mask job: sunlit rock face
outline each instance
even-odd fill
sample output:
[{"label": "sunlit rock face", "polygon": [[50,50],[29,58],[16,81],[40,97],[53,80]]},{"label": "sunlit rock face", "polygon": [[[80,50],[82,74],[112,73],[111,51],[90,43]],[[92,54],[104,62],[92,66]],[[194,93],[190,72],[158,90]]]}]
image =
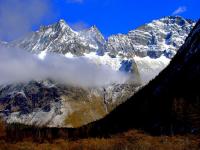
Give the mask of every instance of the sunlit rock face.
[{"label": "sunlit rock face", "polygon": [[166,17],[158,20],[154,20],[150,23],[141,26],[135,30],[131,30],[128,34],[122,34],[114,35],[108,38],[107,46],[107,50],[114,54],[122,53],[123,54],[129,57],[131,57],[135,55],[140,57],[144,57],[148,56],[152,58],[158,58],[163,55],[168,58],[172,58],[175,54],[179,47],[183,44],[185,39],[195,24],[193,21],[189,20],[179,17]]},{"label": "sunlit rock face", "polygon": [[94,26],[86,30],[78,32],[71,29],[64,20],[60,20],[60,21],[52,25],[46,26],[41,27],[38,31],[31,33],[26,37],[13,42],[10,44],[13,46],[21,48],[37,54],[43,52],[41,51],[49,52],[53,52],[58,53],[65,54],[69,52],[77,56],[83,55],[85,53],[97,51],[97,49],[103,49],[103,48],[105,41],[103,36],[98,29]]}]

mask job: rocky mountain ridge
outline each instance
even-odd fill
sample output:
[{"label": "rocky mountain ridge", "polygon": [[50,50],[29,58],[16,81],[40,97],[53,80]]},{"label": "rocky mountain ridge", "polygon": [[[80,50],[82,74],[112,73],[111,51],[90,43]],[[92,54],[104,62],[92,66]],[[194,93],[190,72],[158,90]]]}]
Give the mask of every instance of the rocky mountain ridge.
[{"label": "rocky mountain ridge", "polygon": [[[98,138],[107,138],[115,136],[116,133],[118,137],[126,131],[130,131],[134,129],[138,129],[142,132],[158,136],[158,137],[168,135],[173,137],[183,135],[191,136],[196,135],[195,139],[198,140],[200,131],[200,98],[199,100],[200,71],[200,19],[189,35],[186,40],[168,66],[153,80],[124,103],[119,106],[102,119],[93,122],[79,128],[52,128],[44,127],[40,128],[32,126],[22,126],[20,129],[16,124],[10,126],[12,130],[8,132],[9,137],[16,139],[20,135],[25,138],[30,137],[37,140],[38,138],[47,139],[61,138],[74,140],[79,139],[85,139],[93,137]],[[135,140],[135,131],[133,135],[127,134],[129,140]],[[19,134],[13,134],[13,132]]]},{"label": "rocky mountain ridge", "polygon": [[95,52],[99,52],[103,55],[104,52],[109,52],[111,56],[115,57],[118,55],[122,55],[126,57],[132,57],[136,56],[143,57],[148,56],[152,58],[159,58],[162,54],[168,58],[172,58],[175,54],[177,49],[183,44],[185,39],[195,24],[195,22],[191,20],[176,16],[175,17],[169,16],[171,17],[166,17],[153,21],[128,32],[128,34],[122,34],[112,35],[106,40],[102,34],[95,25],[90,28],[80,31],[74,31],[64,20],[60,20],[60,21],[52,25],[47,26],[43,26],[37,31],[30,34],[24,38],[9,43],[9,45],[21,48],[30,51],[34,53],[40,53],[43,51],[65,54],[69,52],[76,56],[84,55],[84,53]]},{"label": "rocky mountain ridge", "polygon": [[108,38],[107,46],[107,50],[112,52],[113,53],[118,53],[120,52],[131,57],[132,56],[136,55],[140,57],[143,57],[148,56],[152,58],[158,58],[162,55],[163,55],[168,58],[172,58],[175,54],[178,48],[183,44],[185,39],[193,27],[195,23],[193,21],[185,19],[181,17],[165,17],[158,20],[154,20],[150,23],[144,25],[134,30],[128,31],[130,32],[126,35],[127,34],[122,34],[114,35]]},{"label": "rocky mountain ridge", "polygon": [[31,81],[27,83],[0,86],[0,96],[1,114],[9,123],[18,122],[32,125],[58,127],[77,127],[101,118],[112,110],[117,106],[125,101],[136,92],[141,85],[144,85],[156,76],[160,71],[166,67],[193,26],[194,22],[178,17],[166,17],[159,20],[156,20],[135,30],[129,32],[128,35],[122,35],[112,36],[105,40],[99,30],[94,26],[89,29],[77,32],[73,30],[62,20],[55,24],[40,28],[40,30],[32,33],[25,38],[9,43],[3,43],[4,46],[24,49],[37,55],[41,59],[45,59],[47,53],[57,53],[71,59],[83,57],[99,65],[106,65],[117,71],[128,72],[133,74],[134,78],[134,82],[129,82],[122,84],[114,84],[95,89],[84,89],[77,87],[72,87],[68,85],[62,85],[58,84],[54,81],[49,80],[45,81]]},{"label": "rocky mountain ridge", "polygon": [[169,135],[186,133],[199,134],[200,132],[200,98],[199,100],[200,91],[199,87],[200,83],[200,19],[194,28],[186,39],[186,40],[168,66],[152,81],[124,103],[118,107],[104,118],[100,120],[74,130],[77,133],[79,130],[80,135],[88,134],[90,136],[104,136],[129,130],[129,129],[134,128],[142,129],[146,131],[155,135],[163,135],[167,134]]}]

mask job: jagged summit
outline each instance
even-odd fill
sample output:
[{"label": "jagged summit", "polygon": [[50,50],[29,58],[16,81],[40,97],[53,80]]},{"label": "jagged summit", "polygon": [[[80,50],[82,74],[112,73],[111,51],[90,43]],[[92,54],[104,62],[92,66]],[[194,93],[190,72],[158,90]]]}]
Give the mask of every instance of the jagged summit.
[{"label": "jagged summit", "polygon": [[186,37],[196,22],[177,16],[170,16],[155,20],[149,23],[139,27],[137,29],[129,31],[128,34],[120,34],[109,36],[107,41],[102,34],[96,26],[93,26],[88,29],[83,30],[78,32],[71,29],[69,25],[62,19],[56,23],[52,25],[41,27],[39,31],[35,32],[28,36],[12,43],[12,45],[28,50],[35,53],[40,53],[43,51],[60,53],[65,54],[69,52],[73,54],[79,56],[90,52],[101,51],[102,55],[105,52],[109,52],[111,56],[122,55],[130,58],[135,56],[144,57],[148,56],[152,58],[158,58],[162,55],[166,56],[167,58],[171,58],[175,55],[176,51],[183,43]]},{"label": "jagged summit", "polygon": [[85,33],[84,35],[82,31],[78,32],[77,32],[71,29],[69,25],[63,20],[60,20],[60,21],[52,25],[41,27],[39,31],[35,32],[28,36],[23,39],[18,40],[11,43],[12,46],[19,47],[26,50],[30,51],[34,53],[40,53],[43,51],[48,52],[52,52],[65,54],[69,52],[77,56],[82,55],[87,52],[96,51],[101,43],[104,42],[103,36],[101,34],[96,28],[92,30],[88,30],[88,32],[83,32]]},{"label": "jagged summit", "polygon": [[60,29],[64,30],[68,30],[66,29],[71,30],[72,30],[68,24],[66,23],[64,19],[60,19],[62,20],[58,20],[60,21],[56,23],[55,26]]},{"label": "jagged summit", "polygon": [[60,19],[58,22],[58,23],[63,24],[67,24],[65,20],[64,19]]},{"label": "jagged summit", "polygon": [[[181,47],[169,65],[153,80],[149,84],[143,88],[138,92],[131,98],[117,108],[104,118],[78,129],[74,129],[74,133],[82,133],[79,135],[86,135],[83,133],[87,133],[87,136],[106,136],[126,131],[135,128],[141,129],[146,131],[155,135],[170,135],[187,133],[191,134],[199,134],[200,130],[200,101],[199,97],[200,93],[199,90],[200,80],[199,81],[200,72],[200,19],[195,27],[191,32],[185,42]],[[77,134],[73,134],[77,136]]]},{"label": "jagged summit", "polygon": [[90,27],[87,31],[87,33],[92,35],[95,36],[99,37],[99,38],[102,42],[106,42],[105,41],[104,37],[99,29],[94,25]]},{"label": "jagged summit", "polygon": [[51,25],[45,26],[40,26],[39,30],[35,32],[44,32],[46,30],[50,29],[50,28],[55,30],[56,31],[62,31],[63,32],[65,30],[71,30],[72,32],[72,30],[69,25],[68,25],[64,19],[60,19],[59,21]]},{"label": "jagged summit", "polygon": [[100,32],[96,25],[91,26],[88,30],[90,30],[96,32]]},{"label": "jagged summit", "polygon": [[164,17],[160,20],[172,20],[178,23],[180,23],[183,22],[181,23],[187,22],[189,23],[193,23],[197,22],[191,19],[185,18],[181,16],[165,16],[167,17]]},{"label": "jagged summit", "polygon": [[158,19],[139,27],[134,30],[129,31],[128,35],[124,34],[120,34],[109,37],[108,40],[107,49],[113,53],[125,52],[128,56],[131,56],[136,55],[142,57],[149,56],[153,58],[158,58],[162,55],[164,55],[169,58],[172,58],[175,54],[177,49],[183,44],[186,37],[189,33],[193,27],[195,23],[190,21],[188,21],[181,17],[163,17],[165,18]]}]

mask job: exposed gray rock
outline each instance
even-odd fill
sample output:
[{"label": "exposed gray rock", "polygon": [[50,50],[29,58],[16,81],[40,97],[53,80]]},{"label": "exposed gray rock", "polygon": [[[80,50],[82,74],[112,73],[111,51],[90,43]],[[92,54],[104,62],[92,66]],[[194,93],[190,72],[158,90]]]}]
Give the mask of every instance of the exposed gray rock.
[{"label": "exposed gray rock", "polygon": [[26,37],[18,40],[11,43],[9,44],[13,47],[16,47],[24,49],[34,53],[40,53],[43,51],[65,54],[68,52],[70,52],[75,55],[79,56],[92,51],[95,51],[104,45],[104,39],[103,37],[96,27],[92,27],[89,29],[84,31],[78,32],[74,31],[68,26],[64,20],[60,20],[58,23],[52,25],[41,27],[40,30],[32,33]]},{"label": "exposed gray rock", "polygon": [[111,52],[113,54],[123,53],[125,56],[132,57],[135,55],[142,57],[149,56],[153,58],[158,58],[163,54],[167,57],[172,58],[175,54],[178,48],[183,44],[185,39],[195,24],[193,21],[185,19],[181,17],[166,17],[161,19],[152,21],[152,22],[144,25],[140,27],[135,30],[131,30],[126,36],[126,34],[122,34],[114,35],[108,38],[107,47],[107,51]]}]

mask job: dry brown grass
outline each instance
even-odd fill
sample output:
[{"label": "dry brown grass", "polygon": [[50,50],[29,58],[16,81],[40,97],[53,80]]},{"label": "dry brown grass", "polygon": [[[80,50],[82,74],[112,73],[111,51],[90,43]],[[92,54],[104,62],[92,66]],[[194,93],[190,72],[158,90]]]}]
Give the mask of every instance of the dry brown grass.
[{"label": "dry brown grass", "polygon": [[6,134],[5,130],[5,126],[4,122],[0,119],[0,139],[4,137]]},{"label": "dry brown grass", "polygon": [[165,136],[152,136],[145,133],[141,131],[135,130],[134,129],[117,135],[115,135],[109,138],[94,138],[82,139],[71,141],[70,141],[66,139],[59,139],[53,140],[50,142],[44,140],[42,143],[37,143],[32,141],[34,140],[30,138],[28,140],[27,138],[22,141],[18,142],[13,142],[12,144],[12,141],[7,142],[7,138],[4,124],[1,120],[0,122],[0,150],[200,150],[200,136],[194,135],[187,135]]},{"label": "dry brown grass", "polygon": [[14,143],[8,143],[3,140],[2,138],[0,141],[0,150],[199,150],[200,148],[200,138],[197,136],[190,135],[180,136],[171,136],[173,137],[165,136],[156,136],[158,137],[148,135],[142,132],[135,130],[131,130],[131,131],[116,135],[111,138],[94,138],[82,139],[74,141],[70,141],[62,139],[55,140],[50,143],[46,141],[47,142],[39,143],[35,143],[30,140],[25,140],[20,142]]},{"label": "dry brown grass", "polygon": [[75,111],[68,115],[65,120],[65,124],[67,125],[71,125],[73,127],[79,127],[93,121],[97,119],[99,119],[105,116],[106,114],[106,110],[102,99],[99,97],[92,96],[92,101],[81,101],[78,103],[77,103],[73,101],[69,101],[67,102],[71,105],[69,106],[75,110]]}]

